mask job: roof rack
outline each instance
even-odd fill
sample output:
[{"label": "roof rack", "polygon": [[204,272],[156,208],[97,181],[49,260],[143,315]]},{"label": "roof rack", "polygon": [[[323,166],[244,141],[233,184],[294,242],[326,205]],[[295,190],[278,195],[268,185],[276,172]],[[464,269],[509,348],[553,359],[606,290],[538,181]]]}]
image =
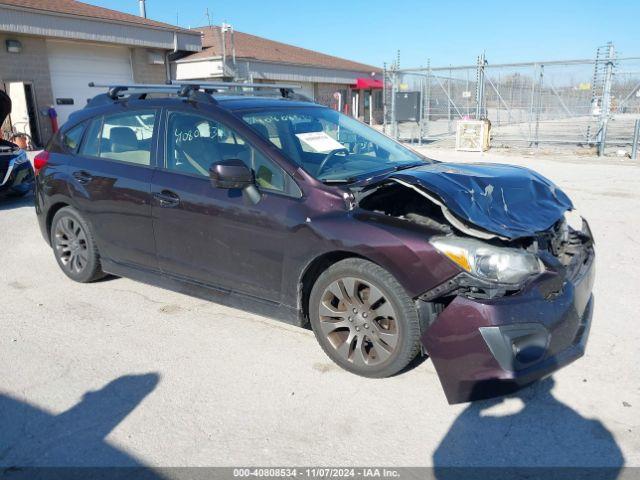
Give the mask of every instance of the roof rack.
[{"label": "roof rack", "polygon": [[126,98],[136,97],[141,100],[153,93],[172,93],[193,101],[202,101],[212,103],[217,103],[213,94],[254,95],[264,95],[263,90],[277,90],[282,98],[307,101],[313,101],[306,96],[295,93],[293,89],[300,89],[301,85],[288,84],[247,83],[235,82],[209,82],[187,81],[174,81],[166,84],[101,84],[90,82],[87,86],[98,88],[108,88],[108,93],[97,95],[87,105],[93,106]]},{"label": "roof rack", "polygon": [[[238,95],[245,94],[255,95],[257,90],[278,90],[283,98],[296,99],[308,101],[313,101],[305,96],[294,92],[294,90],[303,88],[298,84],[280,84],[258,83],[228,82],[210,82],[188,81],[172,81],[171,84],[173,85],[177,84],[185,86],[194,86],[208,93],[225,93],[220,91],[220,89],[226,90],[226,93],[231,93]],[[247,93],[247,89],[252,89],[253,91]]]},{"label": "roof rack", "polygon": [[210,82],[188,81],[171,81],[171,85],[194,85],[199,86],[202,88],[210,88],[214,89],[221,88],[255,88],[278,89],[285,89],[290,90],[303,88],[298,84],[280,84],[258,83],[228,82]]}]

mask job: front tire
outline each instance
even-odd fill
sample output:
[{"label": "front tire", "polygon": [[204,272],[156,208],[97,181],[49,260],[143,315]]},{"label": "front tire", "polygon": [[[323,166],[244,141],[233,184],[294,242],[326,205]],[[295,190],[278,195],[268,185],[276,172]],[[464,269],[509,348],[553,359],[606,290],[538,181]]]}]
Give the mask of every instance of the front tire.
[{"label": "front tire", "polygon": [[316,338],[327,355],[342,368],[361,376],[377,378],[392,376],[406,367],[418,355],[420,330],[419,318],[414,303],[394,277],[380,266],[362,259],[353,258],[338,262],[322,273],[312,288],[309,304],[310,321]]},{"label": "front tire", "polygon": [[101,268],[99,253],[89,225],[76,210],[71,207],[64,207],[55,214],[51,226],[51,243],[55,257],[61,269],[68,277],[77,282],[86,283],[97,280],[105,276]]}]

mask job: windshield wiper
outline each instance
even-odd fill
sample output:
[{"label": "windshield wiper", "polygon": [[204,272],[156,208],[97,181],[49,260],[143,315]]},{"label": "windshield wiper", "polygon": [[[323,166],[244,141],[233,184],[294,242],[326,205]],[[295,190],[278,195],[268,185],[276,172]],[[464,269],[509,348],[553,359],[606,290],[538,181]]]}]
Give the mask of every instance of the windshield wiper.
[{"label": "windshield wiper", "polygon": [[419,166],[425,165],[427,163],[425,162],[420,161],[418,162],[414,162],[407,164],[399,165],[394,168],[394,171],[398,171],[407,169]]},{"label": "windshield wiper", "polygon": [[355,181],[355,177],[349,177],[345,179],[331,179],[321,180],[323,183],[328,184],[343,184],[352,183]]}]

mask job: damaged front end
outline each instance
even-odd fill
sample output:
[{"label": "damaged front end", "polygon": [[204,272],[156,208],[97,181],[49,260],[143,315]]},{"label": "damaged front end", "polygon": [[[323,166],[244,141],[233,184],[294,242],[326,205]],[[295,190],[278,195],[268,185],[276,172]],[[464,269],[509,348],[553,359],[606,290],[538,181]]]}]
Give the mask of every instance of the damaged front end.
[{"label": "damaged front end", "polygon": [[550,373],[578,358],[583,354],[590,323],[593,301],[591,293],[594,279],[594,256],[593,239],[587,222],[572,215],[573,206],[566,195],[545,178],[527,169],[501,165],[467,165],[439,163],[396,173],[373,185],[367,186],[357,193],[359,208],[405,221],[414,228],[424,228],[426,241],[459,268],[459,273],[420,295],[416,300],[420,311],[431,312],[423,328],[422,345],[433,362],[449,402],[455,403],[479,399],[510,392]]}]

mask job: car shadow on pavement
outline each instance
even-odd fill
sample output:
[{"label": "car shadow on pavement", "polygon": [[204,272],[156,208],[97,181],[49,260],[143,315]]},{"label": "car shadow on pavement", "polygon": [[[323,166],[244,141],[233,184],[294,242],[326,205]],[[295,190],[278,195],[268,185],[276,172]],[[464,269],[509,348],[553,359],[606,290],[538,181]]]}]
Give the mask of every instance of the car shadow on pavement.
[{"label": "car shadow on pavement", "polygon": [[[624,464],[624,457],[611,432],[598,420],[585,418],[553,396],[552,392],[555,382],[549,377],[511,395],[472,403],[458,416],[433,454],[434,478],[447,480],[460,479],[471,480],[505,478],[582,478],[617,479]],[[521,410],[501,416],[488,411],[494,408],[500,409],[507,399],[520,398],[524,404]]]},{"label": "car shadow on pavement", "polygon": [[[55,473],[61,478],[92,477],[92,472],[86,467],[136,467],[136,478],[158,479],[163,477],[144,466],[133,456],[107,442],[106,436],[143,401],[156,387],[159,381],[159,375],[154,373],[139,375],[126,375],[112,381],[99,390],[86,392],[78,403],[62,413],[55,414],[4,394],[0,394],[0,478],[58,478]],[[123,471],[123,478],[128,475]],[[102,473],[108,473],[101,468]]]},{"label": "car shadow on pavement", "polygon": [[24,196],[20,197],[10,196],[0,197],[0,211],[13,209],[25,207],[34,207],[34,197],[32,193],[29,193]]}]

